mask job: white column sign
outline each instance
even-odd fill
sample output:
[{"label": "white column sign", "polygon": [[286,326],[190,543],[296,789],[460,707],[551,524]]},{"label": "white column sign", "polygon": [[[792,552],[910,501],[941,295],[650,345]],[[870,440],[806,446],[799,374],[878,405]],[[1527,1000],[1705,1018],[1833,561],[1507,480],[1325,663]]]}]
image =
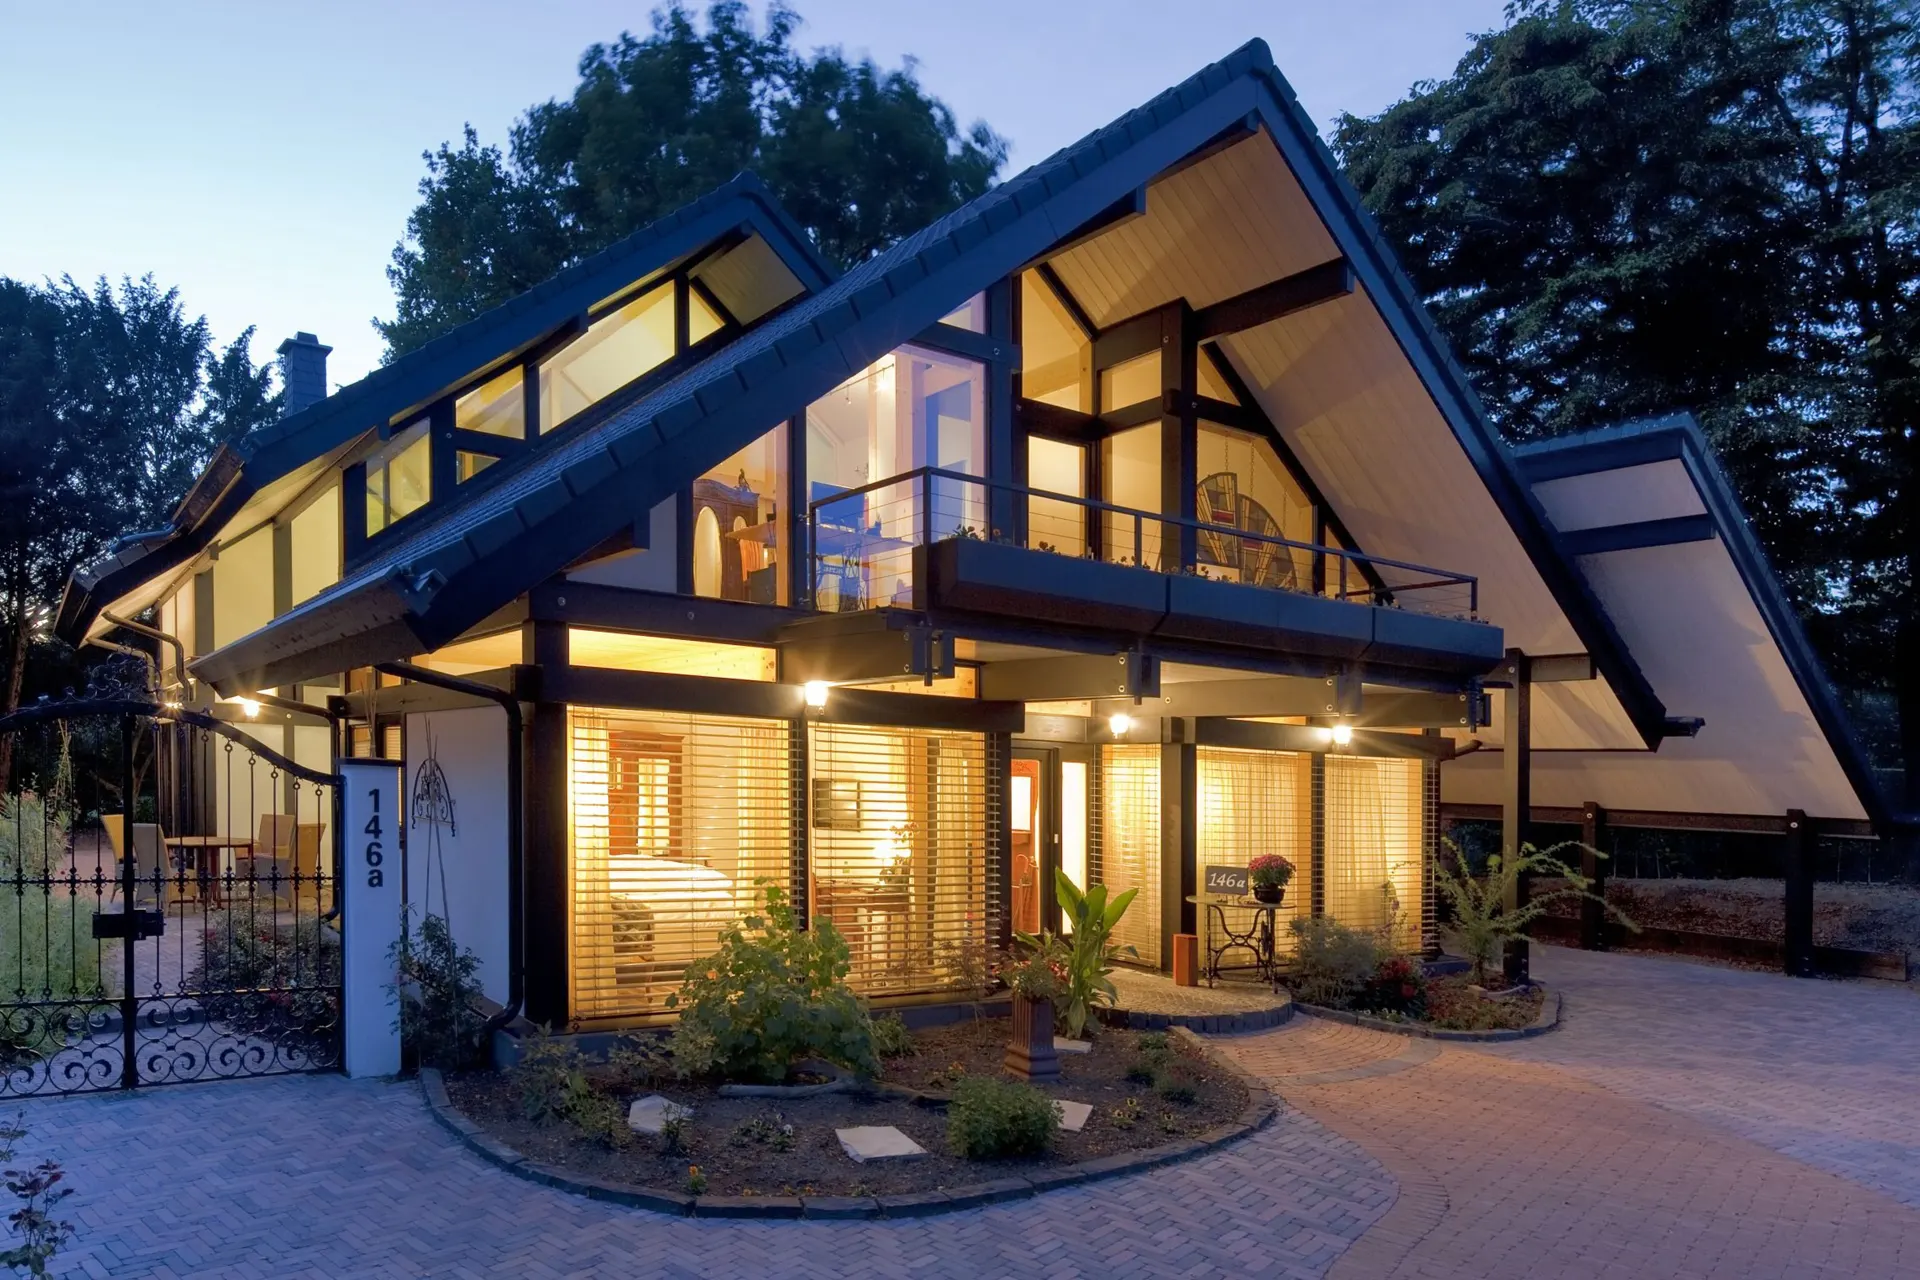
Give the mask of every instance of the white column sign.
[{"label": "white column sign", "polygon": [[397,1024],[398,1006],[391,950],[402,926],[400,793],[402,766],[394,761],[342,760],[344,866],[342,870],[343,906],[343,968],[345,1011],[345,1066],[350,1077],[392,1076],[401,1070],[401,1043]]}]

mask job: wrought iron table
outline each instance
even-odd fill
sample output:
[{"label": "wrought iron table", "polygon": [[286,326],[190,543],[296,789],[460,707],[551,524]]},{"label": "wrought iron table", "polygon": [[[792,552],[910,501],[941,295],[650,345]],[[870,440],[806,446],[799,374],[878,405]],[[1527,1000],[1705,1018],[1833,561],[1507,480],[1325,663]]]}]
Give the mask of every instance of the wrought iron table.
[{"label": "wrought iron table", "polygon": [[[1189,895],[1185,901],[1207,907],[1213,928],[1208,929],[1208,948],[1207,976],[1209,988],[1214,986],[1221,973],[1221,959],[1226,953],[1237,949],[1249,952],[1254,958],[1254,970],[1276,990],[1280,981],[1275,961],[1276,940],[1276,913],[1285,906],[1285,902],[1265,902],[1252,898],[1226,898]],[[1227,907],[1249,910],[1255,914],[1247,929],[1237,931],[1228,923]],[[1215,945],[1215,936],[1224,940]]]},{"label": "wrought iron table", "polygon": [[199,898],[215,905],[225,905],[222,889],[223,860],[219,855],[224,851],[250,851],[254,843],[253,839],[244,836],[195,835],[166,837],[165,845],[181,859],[183,872],[186,855],[191,855]]}]

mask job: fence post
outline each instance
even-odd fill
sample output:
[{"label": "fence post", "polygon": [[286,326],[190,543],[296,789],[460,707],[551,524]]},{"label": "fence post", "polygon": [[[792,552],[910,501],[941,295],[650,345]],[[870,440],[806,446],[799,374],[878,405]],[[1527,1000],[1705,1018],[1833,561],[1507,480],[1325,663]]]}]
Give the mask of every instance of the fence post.
[{"label": "fence post", "polygon": [[[1600,848],[1606,832],[1606,811],[1599,804],[1590,801],[1583,805],[1581,872],[1590,882],[1590,892],[1604,899],[1607,884],[1608,862]],[[1580,945],[1583,950],[1602,951],[1607,949],[1606,927],[1607,919],[1602,902],[1584,897],[1581,901]]]},{"label": "fence post", "polygon": [[1813,932],[1813,858],[1815,845],[1804,811],[1788,810],[1786,817],[1786,842],[1784,852],[1784,970],[1790,976],[1811,977],[1815,974]]},{"label": "fence post", "polygon": [[124,931],[122,935],[123,987],[121,1006],[123,1066],[122,1085],[129,1090],[138,1085],[138,1059],[136,1049],[138,1002],[136,991],[136,931],[134,927],[137,874],[135,851],[137,840],[135,825],[137,806],[134,765],[135,719],[132,714],[122,714],[121,721],[123,812],[120,878]]}]

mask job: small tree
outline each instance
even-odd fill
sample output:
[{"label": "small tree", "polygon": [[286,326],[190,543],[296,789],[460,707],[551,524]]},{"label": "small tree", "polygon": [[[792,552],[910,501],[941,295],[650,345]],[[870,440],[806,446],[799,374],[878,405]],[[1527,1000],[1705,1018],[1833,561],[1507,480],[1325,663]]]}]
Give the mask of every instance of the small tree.
[{"label": "small tree", "polygon": [[398,1026],[403,1044],[421,1065],[456,1070],[470,1066],[481,1053],[481,1035],[486,1021],[475,1005],[484,994],[477,975],[480,962],[473,952],[458,945],[444,916],[424,914],[416,930],[409,930],[404,916],[402,933],[389,952],[395,966],[399,1003]]},{"label": "small tree", "polygon": [[[1602,858],[1607,855],[1570,841],[1543,850],[1526,843],[1511,860],[1499,854],[1489,855],[1487,876],[1474,877],[1464,852],[1450,840],[1444,840],[1445,851],[1434,867],[1436,887],[1452,906],[1455,930],[1473,969],[1474,982],[1485,985],[1491,965],[1509,940],[1518,937],[1557,900],[1576,898],[1593,899],[1627,928],[1637,930],[1637,926],[1591,890],[1593,882],[1560,856],[1566,850],[1589,851]],[[1565,883],[1530,897],[1527,904],[1509,912],[1506,902],[1523,875],[1556,877]]]}]

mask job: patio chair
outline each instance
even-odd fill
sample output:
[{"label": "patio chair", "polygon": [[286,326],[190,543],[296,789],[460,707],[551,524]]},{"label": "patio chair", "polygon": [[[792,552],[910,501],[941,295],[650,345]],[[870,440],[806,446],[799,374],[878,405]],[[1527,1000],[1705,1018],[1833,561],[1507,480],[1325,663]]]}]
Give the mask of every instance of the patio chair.
[{"label": "patio chair", "polygon": [[249,897],[259,897],[264,889],[277,905],[284,899],[291,903],[298,824],[292,815],[271,813],[261,815],[256,838],[250,850],[237,855],[235,859],[236,874],[244,880]]},{"label": "patio chair", "polygon": [[326,823],[297,823],[293,852],[293,871],[299,884],[306,887],[317,896],[320,892],[322,874],[331,875],[332,868],[327,859],[325,841]]},{"label": "patio chair", "polygon": [[169,861],[163,831],[159,824],[135,822],[132,839],[135,879],[133,906],[137,909],[156,909],[164,912],[167,906],[172,868]]}]

